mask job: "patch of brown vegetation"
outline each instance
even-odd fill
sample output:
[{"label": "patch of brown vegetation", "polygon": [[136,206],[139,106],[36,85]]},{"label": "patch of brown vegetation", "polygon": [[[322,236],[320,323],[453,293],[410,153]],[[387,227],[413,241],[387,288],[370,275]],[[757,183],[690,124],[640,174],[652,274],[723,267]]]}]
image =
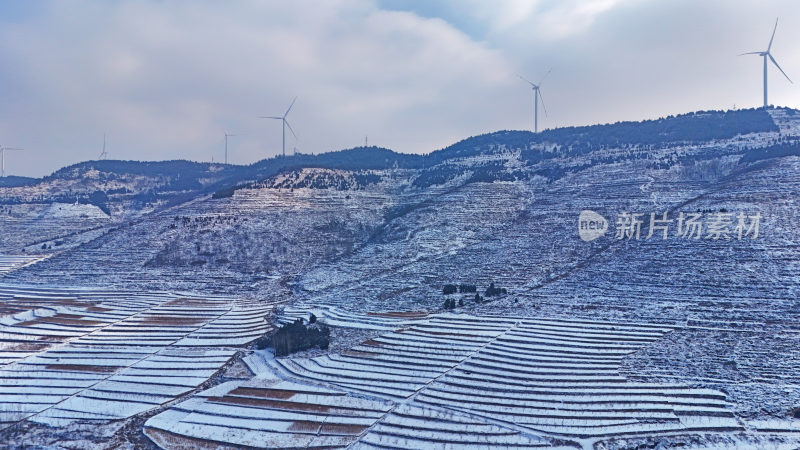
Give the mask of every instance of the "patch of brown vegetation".
[{"label": "patch of brown vegetation", "polygon": [[349,424],[336,424],[324,423],[320,432],[322,434],[334,434],[357,435],[361,433],[369,427],[363,425]]},{"label": "patch of brown vegetation", "polygon": [[49,370],[68,371],[86,372],[95,373],[113,373],[122,368],[122,366],[98,366],[92,365],[70,364],[49,364],[45,368]]},{"label": "patch of brown vegetation", "polygon": [[32,340],[53,343],[60,343],[65,341],[71,337],[67,336],[53,336],[41,335],[43,336],[31,337]]},{"label": "patch of brown vegetation", "polygon": [[323,405],[268,399],[264,399],[248,397],[242,397],[226,395],[222,397],[210,397],[207,399],[211,402],[239,405],[256,406],[266,407],[276,409],[282,409],[296,411],[306,411],[326,413],[330,411],[330,407]]},{"label": "patch of brown vegetation", "polygon": [[370,346],[381,347],[385,345],[385,344],[382,343],[374,340],[375,339],[369,339],[363,342],[360,344]]},{"label": "patch of brown vegetation", "polygon": [[178,299],[171,300],[162,304],[162,306],[183,306],[206,307],[217,304],[203,299],[178,298]]},{"label": "patch of brown vegetation", "polygon": [[7,346],[0,346],[0,349],[7,351],[38,351],[46,349],[52,345],[48,343],[28,342],[21,342],[19,343],[11,343]]},{"label": "patch of brown vegetation", "polygon": [[307,421],[294,421],[288,430],[292,431],[296,431],[315,432],[319,429],[322,424],[321,422]]},{"label": "patch of brown vegetation", "polygon": [[288,399],[299,393],[295,391],[273,389],[264,389],[244,387],[239,387],[229,392],[230,395],[247,396],[261,398],[284,399]]},{"label": "patch of brown vegetation", "polygon": [[163,315],[154,315],[145,318],[137,323],[144,325],[174,325],[178,326],[183,325],[197,325],[205,322],[208,319],[204,317],[179,317]]},{"label": "patch of brown vegetation", "polygon": [[47,323],[63,325],[92,326],[99,326],[103,324],[103,322],[83,318],[83,316],[60,314],[54,316],[38,319],[42,323]]}]

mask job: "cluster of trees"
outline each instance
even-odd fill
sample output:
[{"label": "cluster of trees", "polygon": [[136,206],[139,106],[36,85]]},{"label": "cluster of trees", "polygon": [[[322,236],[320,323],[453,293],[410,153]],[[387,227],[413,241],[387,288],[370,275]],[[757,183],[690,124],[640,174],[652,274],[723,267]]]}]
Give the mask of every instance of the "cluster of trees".
[{"label": "cluster of trees", "polygon": [[508,289],[495,287],[495,286],[494,282],[491,282],[489,287],[486,288],[485,295],[486,297],[490,297],[494,296],[503,295],[507,294],[507,290]]},{"label": "cluster of trees", "polygon": [[209,177],[210,164],[193,162],[182,160],[149,162],[145,161],[131,161],[104,160],[100,161],[89,161],[76,164],[60,169],[52,174],[43,178],[42,181],[47,181],[55,179],[74,179],[83,177],[89,170],[98,170],[99,181],[111,181],[123,179],[127,176],[144,176],[163,180],[167,182],[154,188],[156,192],[200,190],[203,186],[200,180]]},{"label": "cluster of trees", "polygon": [[472,293],[477,292],[477,288],[475,285],[465,284],[461,284],[457,285],[453,284],[445,284],[443,287],[443,294],[446,295],[455,294],[456,292],[461,293]]},{"label": "cluster of trees", "polygon": [[[583,156],[604,148],[628,148],[629,152],[623,159],[642,157],[648,148],[661,147],[677,142],[701,142],[717,139],[725,139],[748,133],[779,131],[768,112],[761,108],[735,111],[704,111],[638,122],[619,122],[612,124],[561,128],[543,131],[537,134],[524,131],[504,131],[472,137],[425,156],[424,168],[411,184],[423,188],[447,182],[469,170],[474,170],[467,182],[511,181],[525,178],[527,174],[521,171],[508,171],[502,164],[492,163],[469,169],[454,165],[437,165],[451,158],[468,156],[505,149],[522,149],[522,159],[532,165],[557,157],[568,157]],[[568,172],[575,172],[586,168],[588,165],[566,168],[557,166],[541,168],[534,174],[543,176],[552,181],[562,177]],[[546,143],[553,145],[548,149],[542,149],[537,145]],[[796,150],[786,148],[781,150],[792,154]],[[616,162],[611,158],[604,158],[601,162]]]},{"label": "cluster of trees", "polygon": [[[492,297],[507,294],[507,289],[497,287],[494,282],[491,282],[484,292],[484,296],[482,296],[477,291],[477,286],[469,284],[444,284],[442,288],[443,295],[450,295],[458,293],[474,293],[473,299],[475,303],[482,303],[486,301],[486,297]],[[454,299],[446,298],[444,302],[443,308],[447,310],[456,308],[458,306],[464,306],[464,299],[462,298],[457,301]]]},{"label": "cluster of trees", "polygon": [[359,171],[346,176],[339,172],[325,171],[321,171],[307,176],[301,177],[301,169],[282,170],[283,179],[277,181],[274,176],[251,184],[251,187],[258,188],[280,188],[291,189],[298,188],[321,189],[333,189],[341,191],[348,190],[363,190],[367,185],[374,184],[381,182],[381,176],[375,173],[368,171]]},{"label": "cluster of trees", "polygon": [[328,348],[330,341],[330,329],[325,325],[316,322],[316,318],[312,313],[308,325],[304,324],[304,320],[300,318],[293,322],[283,325],[270,336],[265,339],[263,338],[256,341],[256,348],[264,348],[268,346],[274,349],[276,356],[286,356],[295,352],[317,347],[324,350]]},{"label": "cluster of trees", "polygon": [[742,156],[739,161],[741,163],[755,162],[761,160],[789,156],[800,156],[800,142],[796,141],[789,141],[756,150],[752,150]]},{"label": "cluster of trees", "polygon": [[[236,190],[254,187],[259,183],[242,183],[236,184],[236,180],[249,179],[265,180],[280,173],[299,170],[305,168],[338,169],[353,171],[365,171],[397,168],[406,169],[419,169],[427,166],[427,157],[422,155],[397,153],[389,149],[371,146],[373,147],[360,147],[316,155],[299,153],[295,155],[279,156],[263,160],[246,167],[233,167],[230,178],[214,186],[215,191],[212,198],[223,198],[232,196]],[[357,184],[365,185],[380,181],[376,174],[354,174]]]},{"label": "cluster of trees", "polygon": [[443,307],[448,310],[453,309],[457,306],[461,307],[464,306],[464,302],[461,298],[457,303],[455,299],[446,299]]},{"label": "cluster of trees", "polygon": [[489,163],[474,167],[465,167],[454,165],[444,164],[422,170],[417,177],[413,180],[412,185],[419,188],[425,188],[435,185],[443,184],[463,174],[468,171],[472,172],[464,184],[479,182],[512,181],[525,178],[527,173],[519,170],[510,171],[501,163]]},{"label": "cluster of trees", "polygon": [[554,154],[531,149],[538,144],[546,143],[555,144],[558,149],[557,155],[570,156],[583,155],[599,148],[633,146],[657,146],[673,142],[693,142],[732,138],[737,135],[758,132],[779,131],[768,112],[762,108],[741,110],[723,111],[704,111],[637,122],[619,122],[611,124],[560,128],[547,130],[535,134],[527,131],[503,131],[471,137],[425,156],[428,167],[451,158],[470,156],[502,148],[523,150],[523,158],[533,163],[552,157]]},{"label": "cluster of trees", "polygon": [[[582,154],[593,149],[611,146],[622,146],[627,144],[640,145],[661,145],[672,142],[693,142],[732,138],[740,134],[779,131],[768,112],[762,108],[730,111],[703,111],[638,122],[618,122],[613,124],[578,127],[568,127],[543,131],[539,136],[543,142],[555,142],[561,145],[571,147],[573,155]],[[585,145],[575,145],[582,142]]]}]

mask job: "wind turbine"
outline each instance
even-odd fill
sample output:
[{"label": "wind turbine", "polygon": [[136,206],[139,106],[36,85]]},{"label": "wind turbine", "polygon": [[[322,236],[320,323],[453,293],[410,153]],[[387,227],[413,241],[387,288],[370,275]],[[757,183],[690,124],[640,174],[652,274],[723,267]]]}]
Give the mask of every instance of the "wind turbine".
[{"label": "wind turbine", "polygon": [[534,92],[534,110],[535,114],[534,121],[534,132],[538,132],[538,104],[540,100],[546,116],[547,115],[546,108],[543,99],[541,95],[540,88],[542,82],[549,74],[552,69],[550,69],[542,78],[538,83],[534,83],[518,74],[520,79],[526,82],[530,85]]},{"label": "wind turbine", "polygon": [[768,84],[767,80],[768,58],[777,67],[790,83],[793,83],[786,73],[784,72],[770,52],[773,42],[778,23],[778,19],[776,17],[776,21],[771,38],[769,42],[768,47],[765,51],[757,52],[749,52],[740,54],[739,56],[746,55],[758,55],[763,57],[763,86],[764,108],[768,108]]},{"label": "wind turbine", "polygon": [[107,158],[108,154],[108,153],[106,149],[106,133],[104,133],[103,136],[103,144],[102,151],[99,157],[99,160],[103,160]]},{"label": "wind turbine", "polygon": [[5,177],[5,157],[6,151],[19,151],[24,150],[20,148],[16,148],[6,147],[0,144],[0,177]]},{"label": "wind turbine", "polygon": [[272,119],[281,120],[283,124],[282,143],[282,148],[283,156],[286,157],[285,148],[285,133],[287,126],[296,140],[298,138],[292,128],[286,119],[295,102],[298,97],[295,97],[286,111],[283,116],[259,116],[259,118],[268,119]]},{"label": "wind turbine", "polygon": [[230,137],[237,136],[234,134],[229,134],[226,130],[224,135],[225,149],[225,158],[224,162],[227,166],[228,162],[228,138]]}]

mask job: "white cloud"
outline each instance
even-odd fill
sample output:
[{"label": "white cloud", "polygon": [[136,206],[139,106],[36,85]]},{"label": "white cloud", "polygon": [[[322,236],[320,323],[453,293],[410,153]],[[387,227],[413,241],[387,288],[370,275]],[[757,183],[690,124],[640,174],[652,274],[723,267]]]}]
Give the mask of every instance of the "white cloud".
[{"label": "white cloud", "polygon": [[[407,152],[429,152],[471,135],[503,129],[532,128],[532,94],[514,73],[538,80],[551,66],[554,70],[542,88],[549,115],[539,121],[545,127],[640,119],[701,109],[759,105],[761,80],[760,61],[735,55],[766,46],[775,16],[781,16],[773,53],[789,75],[800,79],[800,53],[791,50],[800,37],[800,7],[795,0],[766,0],[757,4],[743,0],[671,0],[570,0],[496,1],[463,0],[445,3],[455,17],[423,18],[412,11],[385,11],[370,0],[271,2],[244,0],[238,2],[130,0],[99,2],[84,0],[54,0],[35,3],[37,12],[15,21],[0,19],[0,143],[28,149],[8,156],[10,173],[41,175],[67,164],[97,157],[106,130],[112,157],[129,159],[221,159],[224,129],[237,134],[230,144],[231,162],[246,163],[280,152],[280,122],[260,120],[255,116],[281,114],[296,94],[299,98],[289,118],[300,137],[298,148],[304,152],[328,151],[360,145],[367,134],[371,143]],[[800,106],[800,91],[770,69],[770,96],[776,104]],[[461,24],[471,35],[456,28],[466,14],[473,22]]]},{"label": "white cloud", "polygon": [[[13,68],[7,75],[20,90],[0,116],[3,139],[28,147],[31,160],[11,162],[15,173],[42,174],[69,163],[96,157],[104,130],[108,132],[112,157],[151,159],[184,158],[207,161],[213,151],[220,157],[223,128],[239,134],[231,143],[232,161],[246,163],[280,152],[280,123],[260,120],[255,116],[281,114],[293,96],[300,96],[289,118],[300,137],[299,148],[305,152],[318,152],[358,145],[368,133],[371,142],[405,151],[426,151],[451,143],[453,138],[503,126],[493,113],[483,110],[492,91],[510,84],[513,73],[500,53],[476,42],[441,19],[424,19],[410,13],[382,11],[367,1],[267,3],[261,2],[131,2],[99,3],[74,0],[46,3],[34,20],[1,30],[0,58]],[[51,154],[44,164],[35,154]]]},{"label": "white cloud", "polygon": [[552,41],[561,39],[586,30],[600,16],[623,2],[633,0],[498,0],[490,2],[479,0],[449,0],[452,9],[465,9],[474,19],[486,24],[490,35],[514,34],[518,39]]}]

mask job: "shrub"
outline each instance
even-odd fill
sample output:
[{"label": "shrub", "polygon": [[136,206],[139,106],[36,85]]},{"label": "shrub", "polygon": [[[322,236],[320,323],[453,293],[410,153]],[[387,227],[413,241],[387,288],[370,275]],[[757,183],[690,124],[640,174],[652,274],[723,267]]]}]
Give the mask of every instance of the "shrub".
[{"label": "shrub", "polygon": [[443,286],[443,294],[446,295],[453,294],[457,292],[457,288],[455,285],[451,284],[447,284]]}]

